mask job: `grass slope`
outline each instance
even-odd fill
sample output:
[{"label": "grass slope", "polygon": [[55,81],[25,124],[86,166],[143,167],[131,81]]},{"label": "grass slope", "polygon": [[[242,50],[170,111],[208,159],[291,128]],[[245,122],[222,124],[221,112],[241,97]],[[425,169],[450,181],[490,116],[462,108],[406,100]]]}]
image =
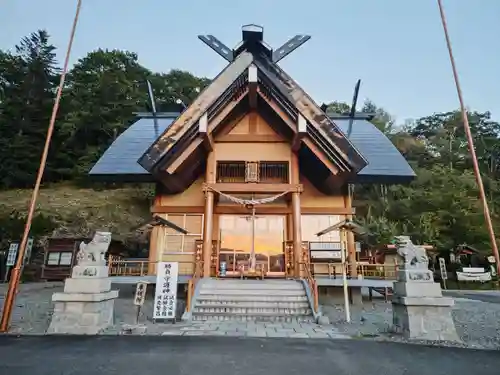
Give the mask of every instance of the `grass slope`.
[{"label": "grass slope", "polygon": [[[37,202],[35,214],[42,214],[56,223],[56,228],[52,235],[57,236],[86,236],[91,234],[96,230],[108,230],[112,232],[114,238],[124,239],[133,233],[133,229],[152,217],[149,211],[151,191],[149,186],[141,188],[135,187],[125,187],[121,188],[96,190],[88,188],[82,188],[67,184],[55,184],[41,189]],[[32,189],[12,190],[0,191],[0,215],[4,216],[14,211],[18,212],[22,215],[26,215],[31,197]]]}]

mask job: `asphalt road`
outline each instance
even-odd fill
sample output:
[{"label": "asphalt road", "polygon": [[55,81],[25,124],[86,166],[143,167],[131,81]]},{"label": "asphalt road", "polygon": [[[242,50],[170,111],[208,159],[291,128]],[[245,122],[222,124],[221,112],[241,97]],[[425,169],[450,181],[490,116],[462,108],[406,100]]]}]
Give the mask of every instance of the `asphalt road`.
[{"label": "asphalt road", "polygon": [[500,352],[449,348],[444,348],[354,340],[331,340],[265,339],[218,337],[119,337],[115,336],[85,337],[12,337],[2,336],[0,340],[0,374],[31,375],[53,375],[60,374],[83,375],[118,374],[123,375],[176,374],[231,375],[315,375],[374,374],[385,375],[418,374],[448,375],[471,374],[498,374],[500,366]]}]

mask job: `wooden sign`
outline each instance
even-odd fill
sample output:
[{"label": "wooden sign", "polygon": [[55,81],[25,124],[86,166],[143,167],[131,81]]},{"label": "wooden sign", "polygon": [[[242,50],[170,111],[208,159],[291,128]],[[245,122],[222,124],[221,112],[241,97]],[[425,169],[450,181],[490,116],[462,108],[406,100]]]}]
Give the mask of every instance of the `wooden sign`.
[{"label": "wooden sign", "polygon": [[11,267],[15,265],[17,257],[18,250],[19,248],[19,244],[17,243],[11,243],[9,249],[8,255],[7,256],[6,265],[7,267]]},{"label": "wooden sign", "polygon": [[29,238],[27,242],[25,254],[23,262],[24,265],[29,264],[31,257],[32,250],[34,242],[34,240],[33,238]]},{"label": "wooden sign", "polygon": [[445,260],[444,258],[439,258],[439,263],[441,276],[442,280],[447,280],[447,271],[446,267]]},{"label": "wooden sign", "polygon": [[147,288],[147,283],[145,282],[138,282],[136,288],[136,290],[134,300],[134,305],[138,306],[142,306],[144,304]]},{"label": "wooden sign", "polygon": [[175,320],[176,316],[176,302],[178,278],[178,262],[159,262],[157,269],[157,275],[154,305],[153,319]]}]

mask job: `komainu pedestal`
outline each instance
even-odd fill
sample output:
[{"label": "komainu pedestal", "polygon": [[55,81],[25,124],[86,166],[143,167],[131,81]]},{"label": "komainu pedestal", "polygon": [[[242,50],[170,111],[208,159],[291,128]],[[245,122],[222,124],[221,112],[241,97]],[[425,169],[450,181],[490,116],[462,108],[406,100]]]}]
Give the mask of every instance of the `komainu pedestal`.
[{"label": "komainu pedestal", "polygon": [[65,279],[64,292],[53,294],[52,299],[54,303],[54,312],[47,333],[76,334],[96,334],[113,324],[114,310],[114,301],[118,296],[118,291],[111,291],[111,281],[108,275],[108,269],[104,257],[111,241],[111,232],[97,232],[89,244],[82,242],[77,257],[77,265],[73,268],[71,278]]},{"label": "komainu pedestal", "polygon": [[397,280],[394,284],[394,292],[392,301],[393,313],[393,327],[396,332],[403,334],[406,338],[426,340],[459,341],[451,313],[451,308],[454,303],[453,298],[443,297],[440,285],[434,282],[433,274],[428,268],[428,260],[425,249],[413,244],[408,236],[397,236],[397,242],[398,254],[401,260],[398,271]]}]

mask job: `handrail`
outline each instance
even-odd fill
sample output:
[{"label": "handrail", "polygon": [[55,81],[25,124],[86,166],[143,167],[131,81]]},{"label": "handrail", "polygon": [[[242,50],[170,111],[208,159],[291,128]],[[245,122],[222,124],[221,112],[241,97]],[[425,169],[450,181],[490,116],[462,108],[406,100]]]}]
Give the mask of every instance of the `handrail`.
[{"label": "handrail", "polygon": [[[153,264],[155,265],[161,262],[160,261],[138,260],[125,260],[114,256],[110,256],[108,260],[108,270],[109,276],[148,276],[148,271],[149,265]],[[195,264],[196,262],[194,260],[184,261],[180,260],[176,263],[183,264]]]},{"label": "handrail", "polygon": [[195,257],[194,264],[194,270],[192,278],[188,282],[187,295],[186,308],[186,312],[191,312],[192,308],[193,298],[195,293],[196,287],[197,282],[201,277],[203,273],[203,263],[202,253],[203,243],[199,239],[196,243]]},{"label": "handrail", "polygon": [[[395,280],[397,275],[398,266],[395,264],[365,264],[356,262],[357,272],[358,276],[365,278],[381,279],[386,280]],[[324,276],[335,279],[342,274],[340,272],[342,264],[339,262],[313,262],[311,266],[322,266],[327,267],[326,272],[319,272],[315,271],[313,272],[315,277],[320,276]],[[349,273],[350,268],[355,265],[346,262],[347,273],[347,277],[350,278]]]},{"label": "handrail", "polygon": [[192,306],[192,301],[195,291],[196,285],[198,281],[201,277],[201,273],[203,269],[203,261],[200,259],[196,259],[194,268],[193,276],[188,282],[187,296],[186,307],[186,311],[190,313]]},{"label": "handrail", "polygon": [[319,302],[318,290],[317,283],[312,274],[310,268],[310,263],[306,262],[304,262],[298,263],[305,268],[306,279],[312,294],[313,298],[313,309],[316,314],[318,312]]}]

